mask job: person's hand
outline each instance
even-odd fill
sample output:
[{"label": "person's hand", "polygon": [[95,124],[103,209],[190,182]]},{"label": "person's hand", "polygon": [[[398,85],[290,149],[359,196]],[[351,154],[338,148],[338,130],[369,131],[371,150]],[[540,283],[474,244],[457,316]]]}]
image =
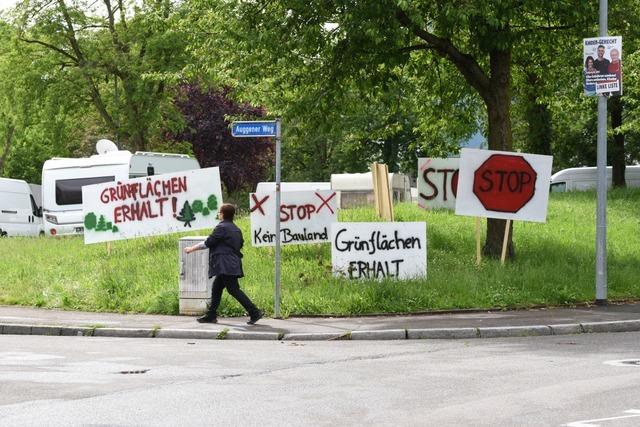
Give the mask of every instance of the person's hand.
[{"label": "person's hand", "polygon": [[193,248],[191,247],[186,247],[184,250],[184,252],[187,254],[191,254],[189,253],[193,252]]}]

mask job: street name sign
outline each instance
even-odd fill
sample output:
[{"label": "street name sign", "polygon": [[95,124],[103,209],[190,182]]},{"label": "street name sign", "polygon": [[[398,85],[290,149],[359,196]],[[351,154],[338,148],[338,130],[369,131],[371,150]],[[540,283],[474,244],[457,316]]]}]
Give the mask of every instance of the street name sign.
[{"label": "street name sign", "polygon": [[231,131],[233,137],[276,137],[277,128],[276,121],[237,121],[232,123],[232,127]]}]

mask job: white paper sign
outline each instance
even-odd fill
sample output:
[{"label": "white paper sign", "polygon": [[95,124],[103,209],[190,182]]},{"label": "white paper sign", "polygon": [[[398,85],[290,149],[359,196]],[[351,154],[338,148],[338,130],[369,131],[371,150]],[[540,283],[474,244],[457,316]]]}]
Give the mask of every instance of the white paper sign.
[{"label": "white paper sign", "polygon": [[389,278],[406,279],[426,277],[427,271],[427,256],[426,223],[422,222],[387,222],[357,223],[346,222],[332,224],[331,230],[332,248],[332,262],[334,275],[357,279],[378,279]]},{"label": "white paper sign", "polygon": [[[337,199],[336,192],[329,190],[319,190],[317,191],[303,191],[281,192],[281,200],[279,212],[281,224],[280,237],[283,245],[325,242],[329,241],[330,224],[337,221]],[[252,246],[275,246],[275,233],[276,211],[275,192],[250,193],[250,213]]]},{"label": "white paper sign", "polygon": [[462,149],[461,153],[458,191],[455,214],[460,215],[541,222],[546,222],[552,161],[552,156],[472,149]]},{"label": "white paper sign", "polygon": [[110,182],[82,187],[83,200],[84,236],[86,244],[200,229],[211,229],[218,223],[217,212],[222,202],[222,194],[218,167],[214,167],[132,179],[120,182]]},{"label": "white paper sign", "polygon": [[607,36],[605,37],[591,38],[583,39],[583,61],[584,89],[585,95],[590,96],[601,94],[622,95],[622,37],[618,36]]},{"label": "white paper sign", "polygon": [[459,158],[418,158],[418,175],[417,179],[418,199],[418,206],[427,209],[434,209],[441,208],[454,210],[455,208],[458,180]]}]

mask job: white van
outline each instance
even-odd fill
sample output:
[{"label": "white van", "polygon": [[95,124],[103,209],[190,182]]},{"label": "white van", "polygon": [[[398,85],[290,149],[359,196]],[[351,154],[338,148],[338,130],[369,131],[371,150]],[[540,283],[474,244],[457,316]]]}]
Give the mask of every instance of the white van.
[{"label": "white van", "polygon": [[42,201],[45,235],[52,236],[79,234],[84,231],[82,213],[82,186],[145,176],[162,174],[200,168],[198,161],[188,155],[144,152],[137,152],[133,155],[128,151],[119,150],[106,152],[86,158],[54,158],[46,161],[43,166],[42,177]]},{"label": "white van", "polygon": [[42,231],[42,215],[29,185],[26,181],[4,178],[0,178],[0,236],[38,236]]},{"label": "white van", "polygon": [[[550,192],[582,191],[596,189],[597,185],[597,167],[583,167],[581,168],[571,168],[562,170],[551,176]],[[640,187],[640,165],[628,166],[625,167],[625,178],[627,187]],[[607,179],[608,187],[611,188],[612,184],[612,166],[607,166]]]}]

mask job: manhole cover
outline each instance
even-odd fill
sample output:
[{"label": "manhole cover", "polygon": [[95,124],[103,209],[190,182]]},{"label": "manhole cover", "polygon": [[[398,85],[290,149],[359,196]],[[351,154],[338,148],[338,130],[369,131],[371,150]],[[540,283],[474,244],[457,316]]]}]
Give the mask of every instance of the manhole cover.
[{"label": "manhole cover", "polygon": [[119,374],[129,375],[132,374],[143,374],[149,371],[149,369],[145,369],[143,370],[129,370],[119,371]]},{"label": "manhole cover", "polygon": [[622,360],[616,360],[608,361],[604,362],[605,364],[613,366],[639,366],[640,368],[640,359],[624,359]]}]

